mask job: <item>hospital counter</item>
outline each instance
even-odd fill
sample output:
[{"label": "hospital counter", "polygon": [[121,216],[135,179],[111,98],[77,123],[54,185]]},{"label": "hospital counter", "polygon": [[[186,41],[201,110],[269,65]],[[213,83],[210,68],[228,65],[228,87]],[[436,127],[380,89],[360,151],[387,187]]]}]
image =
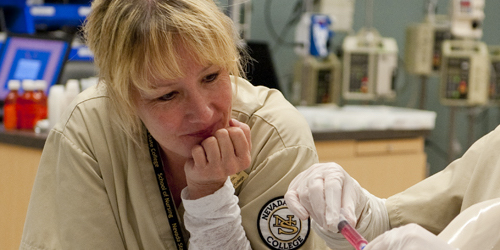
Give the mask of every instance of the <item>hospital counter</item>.
[{"label": "hospital counter", "polygon": [[19,131],[7,132],[3,130],[3,124],[0,124],[0,209],[0,249],[18,249],[21,237],[30,196],[46,136],[45,134],[38,135],[31,132]]},{"label": "hospital counter", "polygon": [[297,106],[298,110],[303,114],[313,133],[320,162],[335,162],[342,166],[351,176],[359,182],[362,187],[378,197],[385,198],[402,191],[427,177],[427,159],[424,149],[425,137],[429,136],[435,125],[436,113],[431,111],[381,105],[346,105],[339,107],[332,105],[319,105],[317,106]]},{"label": "hospital counter", "polygon": [[[364,187],[375,195],[382,197],[401,191],[425,177],[426,159],[423,149],[423,138],[428,135],[429,130],[397,130],[393,131],[352,131],[330,132],[313,132],[319,156],[320,162],[335,161],[341,165]],[[47,134],[36,134],[31,132],[17,131],[10,132],[2,130],[4,125],[0,124],[0,182],[0,245],[2,249],[18,249],[21,237],[30,196],[38,165]]]},{"label": "hospital counter", "polygon": [[430,134],[430,130],[362,130],[360,131],[318,132],[313,132],[313,134],[320,162],[335,162],[342,166],[348,174],[358,181],[361,186],[376,196],[381,198],[385,198],[402,191],[422,180],[427,176],[427,170],[426,155],[424,151],[424,138]]}]

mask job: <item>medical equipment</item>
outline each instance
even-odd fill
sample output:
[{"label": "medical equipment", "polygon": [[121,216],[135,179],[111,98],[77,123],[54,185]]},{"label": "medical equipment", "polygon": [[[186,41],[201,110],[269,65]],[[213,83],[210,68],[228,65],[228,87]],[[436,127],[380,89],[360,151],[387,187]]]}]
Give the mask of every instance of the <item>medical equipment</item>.
[{"label": "medical equipment", "polygon": [[455,39],[463,39],[461,40],[445,40],[442,45],[443,57],[441,68],[441,102],[445,105],[468,106],[485,105],[488,101],[488,94],[490,74],[490,67],[488,49],[486,44],[477,40],[482,37],[482,21],[484,18],[484,0],[454,0],[450,2],[451,32]]},{"label": "medical equipment", "polygon": [[406,31],[405,58],[405,64],[407,72],[420,76],[420,94],[419,109],[425,109],[425,104],[427,96],[427,80],[430,75],[438,74],[441,67],[442,57],[442,45],[443,41],[452,39],[449,18],[444,15],[436,15],[429,15],[424,23],[410,25]]},{"label": "medical equipment", "polygon": [[419,75],[420,79],[420,94],[419,109],[425,109],[425,104],[427,96],[427,81],[429,76],[438,72],[440,68],[442,57],[442,41],[451,39],[450,22],[448,16],[442,15],[436,15],[437,5],[437,0],[427,0],[426,9],[426,16],[424,22],[420,23],[415,23],[408,26],[406,30],[405,55],[405,68],[408,73],[412,74]]},{"label": "medical equipment", "polygon": [[381,37],[377,30],[372,27],[373,19],[373,0],[366,0],[366,7],[365,27],[360,30],[356,35],[347,36],[344,40],[342,45],[343,53],[343,72],[342,95],[344,99],[359,100],[394,99],[396,95],[395,86],[395,77],[397,72],[398,60],[398,48],[395,38],[389,38]]},{"label": "medical equipment", "polygon": [[441,66],[442,70],[441,75],[441,101],[443,105],[467,106],[482,105],[486,104],[488,100],[488,89],[490,74],[490,64],[488,50],[486,44],[480,41],[464,40],[448,40],[443,42],[443,61]]},{"label": "medical equipment", "polygon": [[339,60],[335,54],[330,54],[324,58],[318,58],[311,56],[304,56],[299,59],[295,66],[295,85],[300,89],[296,89],[296,93],[300,93],[298,104],[303,105],[310,105],[332,103],[338,103],[340,95],[341,65]]},{"label": "medical equipment", "polygon": [[485,17],[484,10],[485,0],[451,0],[450,3],[451,30],[452,34],[457,37],[462,38],[474,39],[478,39],[482,37],[482,23]]},{"label": "medical equipment", "polygon": [[301,20],[297,25],[295,36],[295,43],[301,45],[295,47],[295,51],[300,57],[295,65],[294,70],[293,95],[292,100],[295,104],[306,105],[310,105],[331,103],[338,104],[341,96],[341,79],[342,69],[340,60],[335,54],[331,52],[333,49],[329,47],[335,32],[351,32],[352,28],[354,7],[354,0],[323,0],[319,1],[305,1],[306,12],[301,16]]},{"label": "medical equipment", "polygon": [[491,105],[500,105],[500,46],[488,46],[489,54],[490,54],[491,70],[490,75],[489,96],[489,100]]},{"label": "medical equipment", "polygon": [[338,229],[341,234],[348,240],[351,245],[355,247],[356,250],[361,250],[365,248],[368,243],[364,237],[360,234],[350,225],[342,214],[340,214],[340,220],[338,224]]},{"label": "medical equipment", "polygon": [[331,20],[329,16],[321,14],[304,13],[301,18],[297,26],[295,36],[295,40],[297,44],[301,44],[301,46],[295,46],[295,52],[300,56],[307,56],[309,55],[317,57],[326,57],[329,53],[327,45],[329,40],[334,36],[330,29],[331,24]]},{"label": "medical equipment", "polygon": [[441,68],[441,100],[444,105],[469,106],[484,105],[488,102],[488,91],[490,83],[490,65],[488,49],[485,43],[478,41],[482,35],[482,21],[484,18],[484,0],[454,0],[450,2],[451,32],[455,39],[463,39],[461,40],[445,40],[442,45],[443,57]]},{"label": "medical equipment", "polygon": [[363,29],[355,36],[347,36],[343,43],[343,96],[345,99],[358,100],[372,100],[380,98],[388,99],[392,99],[396,97],[395,86],[395,77],[397,72],[398,56],[397,58],[398,48],[395,38],[386,38],[380,37],[379,33],[374,29]]},{"label": "medical equipment", "polygon": [[405,68],[409,73],[419,75],[425,75],[427,76],[436,73],[440,68],[442,56],[442,41],[452,39],[450,28],[450,24],[448,16],[442,15],[428,15],[424,22],[412,24],[406,28],[405,53]]},{"label": "medical equipment", "polygon": [[331,53],[327,45],[333,35],[330,29],[331,22],[329,15],[304,13],[296,30],[296,42],[304,45],[295,48],[295,51],[300,57],[295,65],[294,76],[294,103],[301,105],[310,105],[332,103],[337,103],[340,95],[341,66],[340,61],[335,54]]},{"label": "medical equipment", "polygon": [[429,23],[419,23],[410,25],[406,30],[405,57],[405,67],[408,72],[412,74],[423,75],[429,75],[432,71],[432,64],[433,34],[433,25]]}]

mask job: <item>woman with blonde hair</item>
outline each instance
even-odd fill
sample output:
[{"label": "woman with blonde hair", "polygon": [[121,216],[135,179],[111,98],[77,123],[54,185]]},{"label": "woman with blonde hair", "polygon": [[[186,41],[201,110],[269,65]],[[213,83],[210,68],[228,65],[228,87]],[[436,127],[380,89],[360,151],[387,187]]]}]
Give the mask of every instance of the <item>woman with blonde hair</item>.
[{"label": "woman with blonde hair", "polygon": [[324,242],[309,229],[309,220],[300,220],[289,211],[283,196],[292,179],[307,167],[318,161],[311,133],[303,117],[277,90],[254,86],[242,78],[243,59],[238,48],[239,41],[230,19],[223,14],[212,0],[95,0],[84,27],[87,44],[93,52],[100,79],[100,84],[81,93],[66,110],[62,118],[50,132],[44,148],[30,202],[20,249],[300,249],[325,249]]}]

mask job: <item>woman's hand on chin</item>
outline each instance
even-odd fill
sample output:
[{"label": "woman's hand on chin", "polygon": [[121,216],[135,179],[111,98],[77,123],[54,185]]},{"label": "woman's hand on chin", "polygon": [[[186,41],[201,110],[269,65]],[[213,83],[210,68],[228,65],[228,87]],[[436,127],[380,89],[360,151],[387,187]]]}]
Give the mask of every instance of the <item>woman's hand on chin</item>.
[{"label": "woman's hand on chin", "polygon": [[251,146],[250,129],[248,125],[233,119],[229,122],[229,127],[217,130],[214,135],[206,139],[192,149],[192,158],[187,161],[185,165],[186,180],[189,193],[189,199],[197,199],[212,194],[223,186],[228,176],[238,173],[249,167],[251,162]]}]

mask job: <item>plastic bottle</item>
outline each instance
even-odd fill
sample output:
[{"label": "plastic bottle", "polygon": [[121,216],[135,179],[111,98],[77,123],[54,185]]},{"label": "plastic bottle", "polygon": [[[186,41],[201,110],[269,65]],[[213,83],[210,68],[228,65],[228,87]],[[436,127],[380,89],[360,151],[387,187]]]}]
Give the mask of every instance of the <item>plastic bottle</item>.
[{"label": "plastic bottle", "polygon": [[35,118],[34,123],[35,124],[40,120],[46,119],[48,110],[47,97],[45,93],[46,85],[46,81],[44,80],[36,80],[35,83],[34,99],[36,104],[36,114]]},{"label": "plastic bottle", "polygon": [[4,113],[3,121],[5,129],[6,130],[15,130],[17,127],[17,113],[16,108],[18,104],[19,95],[19,91],[21,84],[19,80],[9,80],[8,85],[9,92],[6,97],[5,100],[3,109]]},{"label": "plastic bottle", "polygon": [[96,77],[90,77],[88,78],[84,78],[80,79],[81,89],[81,91],[83,91],[92,86],[97,85],[98,81],[98,78]]},{"label": "plastic bottle", "polygon": [[17,119],[18,129],[31,130],[33,129],[35,124],[36,110],[37,110],[36,105],[34,98],[34,94],[35,84],[33,80],[23,80],[22,87],[24,91],[18,100],[19,100],[17,108],[18,120]]},{"label": "plastic bottle", "polygon": [[65,107],[69,106],[70,104],[73,100],[80,92],[80,85],[78,80],[74,79],[70,79],[66,82],[65,93]]},{"label": "plastic bottle", "polygon": [[50,88],[48,96],[48,111],[49,129],[51,129],[57,122],[60,118],[63,110],[65,106],[65,93],[64,86],[62,85],[54,85]]}]

